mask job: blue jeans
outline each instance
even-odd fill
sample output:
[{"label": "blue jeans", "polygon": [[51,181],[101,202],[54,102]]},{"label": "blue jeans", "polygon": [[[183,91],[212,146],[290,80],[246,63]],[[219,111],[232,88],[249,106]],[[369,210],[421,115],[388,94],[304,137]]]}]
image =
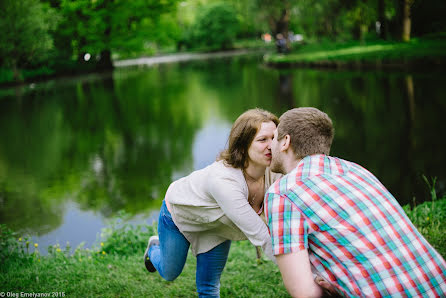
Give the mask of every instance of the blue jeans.
[{"label": "blue jeans", "polygon": [[[173,221],[171,215],[166,205],[164,200],[159,214],[158,231],[160,246],[155,245],[151,247],[148,254],[150,260],[161,276],[166,280],[171,281],[177,278],[182,271],[185,264],[190,244],[177,227]],[[220,289],[220,277],[226,263],[231,243],[231,241],[227,240],[209,251],[197,255],[196,281],[197,291],[200,297],[219,297]]]}]

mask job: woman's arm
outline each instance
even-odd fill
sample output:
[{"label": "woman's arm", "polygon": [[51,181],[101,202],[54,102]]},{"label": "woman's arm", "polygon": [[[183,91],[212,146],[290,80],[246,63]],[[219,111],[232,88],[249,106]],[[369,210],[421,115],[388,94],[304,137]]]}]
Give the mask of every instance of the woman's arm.
[{"label": "woman's arm", "polygon": [[249,204],[247,200],[247,189],[245,192],[243,186],[244,181],[238,181],[233,177],[218,175],[209,178],[209,189],[211,194],[225,214],[245,235],[254,246],[261,246],[265,254],[269,258],[274,261],[275,260],[272,254],[271,240],[268,229],[266,225]]}]

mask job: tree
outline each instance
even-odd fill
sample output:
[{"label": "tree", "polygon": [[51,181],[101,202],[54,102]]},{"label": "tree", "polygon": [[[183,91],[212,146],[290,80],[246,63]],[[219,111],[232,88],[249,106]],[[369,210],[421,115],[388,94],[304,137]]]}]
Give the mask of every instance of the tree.
[{"label": "tree", "polygon": [[433,0],[429,1],[429,6],[425,1],[419,0],[415,0],[411,8],[411,35],[415,35],[419,36],[425,34],[437,34],[442,32],[446,32],[446,18],[443,16],[446,16],[446,1],[442,0]]},{"label": "tree", "polygon": [[43,61],[47,55],[49,50],[53,49],[53,41],[49,31],[54,29],[58,21],[58,17],[54,10],[47,5],[41,3],[37,0],[1,0],[0,5],[0,64],[13,70],[15,81],[22,81],[20,69],[33,63],[37,63]]},{"label": "tree", "polygon": [[62,0],[61,8],[65,17],[64,28],[64,36],[68,39],[72,39],[72,49],[74,54],[80,58],[87,52],[98,58],[98,68],[104,69],[108,69],[112,68],[111,54],[113,50],[124,51],[130,51],[142,48],[144,43],[148,41],[156,35],[153,34],[165,13],[175,11],[178,0],[166,0],[162,1],[154,0],[135,0],[131,1],[121,0]]},{"label": "tree", "polygon": [[289,47],[288,40],[289,24],[291,16],[291,5],[292,1],[288,0],[257,0],[257,6],[263,16],[263,18],[267,20],[270,29],[275,39],[279,33],[287,40],[287,47]]},{"label": "tree", "polygon": [[255,37],[260,38],[261,34],[268,30],[268,25],[262,22],[257,9],[257,0],[246,0],[242,1],[234,0],[226,0],[226,2],[230,3],[235,10],[240,24],[240,28],[239,32],[238,37],[250,38]]},{"label": "tree", "polygon": [[234,41],[239,29],[239,23],[235,11],[232,6],[231,6],[222,2],[205,6],[197,17],[197,19],[193,29],[193,39],[197,44],[204,45],[217,49],[227,49],[231,47],[233,42]]},{"label": "tree", "polygon": [[378,0],[378,15],[379,27],[379,31],[378,33],[380,38],[383,39],[387,39],[388,37],[388,30],[387,21],[385,15],[385,0]]},{"label": "tree", "polygon": [[401,39],[404,41],[408,41],[410,40],[411,30],[411,7],[413,3],[413,0],[400,0],[401,20],[402,31],[401,35]]},{"label": "tree", "polygon": [[348,10],[347,17],[353,25],[353,34],[355,38],[363,42],[368,31],[370,26],[373,24],[376,19],[376,10],[372,3],[368,3],[360,0],[356,4],[352,9]]}]

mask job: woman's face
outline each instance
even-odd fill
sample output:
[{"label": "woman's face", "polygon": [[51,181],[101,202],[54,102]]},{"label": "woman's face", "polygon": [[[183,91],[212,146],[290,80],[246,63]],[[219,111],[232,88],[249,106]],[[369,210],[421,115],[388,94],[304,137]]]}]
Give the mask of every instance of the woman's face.
[{"label": "woman's face", "polygon": [[260,127],[251,144],[248,150],[248,157],[249,165],[265,166],[266,167],[270,165],[271,161],[271,150],[270,145],[272,141],[276,127],[275,122],[269,121],[271,122],[263,122]]}]

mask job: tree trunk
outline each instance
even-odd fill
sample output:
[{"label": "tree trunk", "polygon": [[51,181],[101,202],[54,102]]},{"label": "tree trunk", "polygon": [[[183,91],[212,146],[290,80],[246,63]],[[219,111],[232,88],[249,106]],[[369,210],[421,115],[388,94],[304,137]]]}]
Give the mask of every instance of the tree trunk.
[{"label": "tree trunk", "polygon": [[365,44],[365,38],[368,31],[368,28],[366,24],[360,24],[359,28],[360,34],[360,42],[361,44]]},{"label": "tree trunk", "polygon": [[286,42],[285,47],[286,48],[281,50],[278,48],[279,53],[280,52],[288,52],[290,48],[290,42],[288,38],[289,25],[290,13],[289,9],[287,7],[282,10],[280,17],[278,18],[280,19],[274,20],[274,32],[273,29],[275,40],[276,38],[276,43],[280,43],[279,40],[282,39]]},{"label": "tree trunk", "polygon": [[378,34],[379,38],[383,39],[387,39],[388,37],[388,30],[387,21],[385,15],[385,0],[378,0],[378,16],[379,26],[379,30]]},{"label": "tree trunk", "polygon": [[21,71],[17,68],[17,63],[15,62],[12,63],[13,76],[13,80],[16,82],[23,82],[23,79],[21,75]]},{"label": "tree trunk", "polygon": [[[100,57],[100,58],[97,64],[97,69],[101,71],[104,70],[111,70],[113,69],[113,65],[111,57],[111,51],[110,47],[112,28],[111,22],[112,22],[110,15],[106,15],[104,19],[104,23],[107,24],[107,25],[104,31],[104,41],[106,45],[106,48],[101,50]],[[110,9],[111,5],[113,4],[114,0],[106,0],[98,7],[101,8],[106,9]]]},{"label": "tree trunk", "polygon": [[402,10],[403,8],[402,15],[402,40],[406,42],[410,40],[411,28],[411,18],[410,14],[411,0],[401,0],[403,1],[403,5]]},{"label": "tree trunk", "polygon": [[286,38],[288,37],[289,25],[289,17],[290,19],[289,13],[289,9],[285,8],[282,11],[280,18],[277,21],[277,26],[276,24],[277,32],[275,33],[280,33]]},{"label": "tree trunk", "polygon": [[111,51],[109,50],[102,50],[100,54],[100,58],[97,65],[98,70],[109,70],[113,69],[113,65],[111,57]]}]

